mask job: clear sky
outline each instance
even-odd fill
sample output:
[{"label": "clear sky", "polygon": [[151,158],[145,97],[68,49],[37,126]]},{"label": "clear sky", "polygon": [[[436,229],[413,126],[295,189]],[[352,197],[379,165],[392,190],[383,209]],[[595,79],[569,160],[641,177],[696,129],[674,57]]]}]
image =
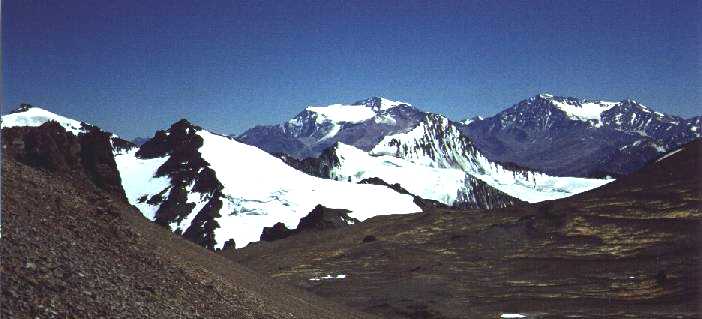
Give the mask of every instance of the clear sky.
[{"label": "clear sky", "polygon": [[3,105],[6,110],[24,101],[104,128],[126,137],[147,136],[183,117],[218,133],[239,133],[253,125],[279,123],[295,115],[307,105],[323,105],[378,96],[407,101],[425,110],[442,113],[454,119],[477,115],[491,115],[527,97],[546,91],[558,95],[618,100],[632,97],[659,111],[685,116],[699,115],[702,85],[700,36],[702,11],[700,1],[420,1],[312,1],[132,1],[12,0],[2,2],[2,41]]}]

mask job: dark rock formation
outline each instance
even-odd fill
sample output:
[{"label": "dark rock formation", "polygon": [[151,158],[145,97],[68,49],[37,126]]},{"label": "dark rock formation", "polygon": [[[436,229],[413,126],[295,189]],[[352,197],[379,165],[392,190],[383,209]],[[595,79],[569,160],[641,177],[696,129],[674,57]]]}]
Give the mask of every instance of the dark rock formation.
[{"label": "dark rock formation", "polygon": [[261,241],[273,241],[283,239],[293,235],[305,232],[323,231],[332,229],[336,229],[360,222],[358,220],[349,216],[350,211],[343,209],[332,209],[318,204],[309,214],[301,219],[296,229],[288,229],[283,223],[279,222],[270,227],[265,227],[260,238]]},{"label": "dark rock formation", "polygon": [[301,219],[296,230],[297,232],[312,231],[320,231],[339,228],[360,222],[356,219],[348,216],[351,211],[344,209],[333,209],[325,207],[321,205],[317,205],[309,214]]},{"label": "dark rock formation", "polygon": [[264,228],[260,237],[260,241],[273,241],[283,239],[288,237],[293,234],[298,233],[294,230],[291,230],[286,227],[284,223],[279,222],[270,227],[264,227]]},{"label": "dark rock formation", "polygon": [[236,249],[236,245],[234,239],[230,239],[226,241],[223,246],[222,251],[227,251]]},{"label": "dark rock formation", "polygon": [[91,129],[86,133],[82,133],[76,136],[68,132],[56,122],[50,121],[38,127],[21,127],[3,128],[2,133],[2,142],[5,156],[9,156],[24,164],[58,173],[64,173],[69,172],[84,175],[98,187],[110,193],[126,198],[122,189],[120,176],[114,158],[109,134],[96,129]]},{"label": "dark rock formation", "polygon": [[79,138],[81,146],[81,162],[90,179],[99,187],[113,193],[124,193],[121,183],[121,178],[114,159],[113,150],[111,143],[111,134],[97,129],[93,129],[84,134],[80,134]]},{"label": "dark rock formation", "polygon": [[364,237],[362,241],[364,243],[368,243],[376,241],[378,239],[374,236],[372,235],[368,235]]},{"label": "dark rock formation", "polygon": [[198,244],[211,249],[217,244],[213,231],[220,226],[215,219],[221,216],[219,212],[222,206],[222,192],[223,187],[217,178],[216,174],[202,157],[198,150],[203,144],[202,138],[196,133],[200,128],[183,119],[175,123],[166,131],[157,131],[154,137],[140,147],[136,154],[140,158],[155,158],[169,156],[168,160],[157,169],[156,176],[169,176],[171,185],[167,197],[162,197],[168,189],[147,199],[150,204],[160,205],[155,214],[155,222],[160,225],[167,226],[173,224],[179,225],[195,208],[195,203],[187,203],[188,191],[187,186],[195,183],[191,191],[198,192],[210,199],[196,215],[191,224],[184,230],[179,228],[175,230],[182,233],[184,237]]}]

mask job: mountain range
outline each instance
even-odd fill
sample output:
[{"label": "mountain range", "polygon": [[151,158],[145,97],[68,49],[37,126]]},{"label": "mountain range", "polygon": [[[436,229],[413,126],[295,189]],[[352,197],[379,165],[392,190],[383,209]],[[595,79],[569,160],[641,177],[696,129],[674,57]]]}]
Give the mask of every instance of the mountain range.
[{"label": "mountain range", "polygon": [[[621,152],[614,158],[605,153],[577,152],[568,157],[575,176],[561,176],[554,167],[531,168],[520,162],[496,158],[482,148],[470,131],[496,118],[476,118],[457,123],[439,114],[423,112],[409,104],[375,97],[354,103],[308,108],[287,129],[301,129],[289,152],[244,144],[248,138],[217,134],[183,119],[135,144],[93,125],[26,104],[2,117],[2,167],[3,227],[0,239],[2,316],[13,318],[103,317],[272,318],[499,318],[621,317],[692,318],[699,315],[701,202],[699,121],[662,115],[633,101],[593,102],[542,94],[526,100],[529,106],[488,131],[508,141],[510,135],[536,122],[544,125],[528,133],[541,132],[552,139],[571,128],[574,138],[586,133],[632,144],[628,147],[656,152]],[[590,163],[576,160],[587,153],[611,164],[610,170],[586,169]],[[534,137],[530,142],[534,152],[547,142]],[[653,115],[639,126],[632,124],[647,113]],[[640,140],[626,140],[635,131]],[[529,116],[524,111],[544,108]]]},{"label": "mountain range", "polygon": [[[491,157],[481,146],[488,139],[469,135],[473,132],[516,108],[506,110],[491,118],[454,122],[442,115],[422,111],[408,103],[373,97],[355,103],[308,107],[294,118],[281,125],[256,127],[235,138],[210,132],[183,119],[135,145],[93,125],[64,117],[41,108],[25,105],[2,117],[2,128],[36,126],[53,120],[74,136],[95,132],[106,136],[115,162],[126,198],[149,219],[208,249],[221,249],[227,241],[239,248],[259,240],[264,229],[280,222],[291,230],[317,205],[350,211],[349,216],[360,221],[378,215],[412,213],[441,206],[494,209],[567,197],[612,182],[612,178],[586,178],[547,173],[521,165],[520,158]],[[514,122],[527,127],[533,122],[543,123],[538,127],[542,132],[586,125],[583,132],[608,132],[629,138],[632,125],[617,124],[622,130],[608,129],[619,117],[612,110],[626,110],[658,116],[670,126],[653,128],[653,119],[646,120],[649,135],[663,136],[661,132],[676,131],[667,135],[667,145],[657,145],[659,152],[688,140],[698,131],[699,118],[685,122],[679,118],[660,115],[633,102],[582,102],[542,94],[519,104],[520,108],[535,111],[529,115],[508,117]],[[624,166],[635,167],[647,158],[637,152],[616,157]],[[629,140],[631,150],[645,148],[646,143]],[[594,108],[604,114],[597,120]],[[542,141],[530,140],[529,144],[542,145]],[[592,176],[597,174],[575,174],[571,175]],[[503,129],[511,133],[517,129]]]},{"label": "mountain range", "polygon": [[[601,177],[626,175],[642,167],[645,163],[702,135],[702,115],[687,119],[654,111],[636,101],[628,99],[619,102],[562,97],[544,93],[526,99],[490,117],[484,118],[477,116],[458,122],[449,121],[450,125],[457,127],[489,160],[507,165],[515,165],[557,176]],[[289,121],[278,125],[258,126],[248,130],[236,138],[241,141],[272,153],[282,153],[299,158],[319,156],[323,150],[337,142],[354,146],[365,151],[371,151],[385,136],[407,132],[429,117],[438,117],[404,102],[396,102],[378,96],[346,105],[336,104],[325,107],[310,106]]]}]

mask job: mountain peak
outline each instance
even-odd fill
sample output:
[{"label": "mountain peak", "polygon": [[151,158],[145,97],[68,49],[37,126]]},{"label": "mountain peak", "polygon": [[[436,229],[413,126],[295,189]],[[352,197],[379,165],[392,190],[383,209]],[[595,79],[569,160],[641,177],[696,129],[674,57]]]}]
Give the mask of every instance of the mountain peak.
[{"label": "mountain peak", "polygon": [[28,111],[28,110],[33,108],[42,109],[40,108],[27,103],[22,103],[14,110],[10,112],[10,114],[15,113],[20,113]]},{"label": "mountain peak", "polygon": [[193,124],[188,120],[184,118],[183,118],[172,124],[168,130],[169,132],[180,131],[184,131],[188,134],[191,128],[193,131],[197,131],[202,130],[202,128],[198,126]]},{"label": "mountain peak", "polygon": [[29,104],[23,103],[19,107],[8,114],[2,116],[2,128],[21,126],[37,127],[49,121],[53,121],[57,122],[67,130],[75,135],[85,132],[85,128],[86,124],[57,114],[41,108]]},{"label": "mountain peak", "polygon": [[392,100],[382,97],[375,96],[364,99],[351,104],[353,105],[364,105],[378,111],[389,109],[393,107],[404,105],[411,106],[411,104],[405,102]]}]

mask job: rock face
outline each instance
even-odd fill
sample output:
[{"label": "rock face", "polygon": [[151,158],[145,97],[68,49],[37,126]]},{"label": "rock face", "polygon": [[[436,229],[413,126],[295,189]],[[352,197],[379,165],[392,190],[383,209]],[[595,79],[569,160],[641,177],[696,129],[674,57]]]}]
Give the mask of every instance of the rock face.
[{"label": "rock face", "polygon": [[657,112],[633,100],[625,100],[618,102],[594,101],[540,94],[516,104],[492,117],[473,121],[461,126],[461,130],[474,141],[477,147],[490,159],[515,163],[551,174],[562,176],[581,176],[598,177],[607,175],[616,176],[625,175],[637,170],[659,155],[701,136],[702,129],[700,125],[701,117],[686,119]]},{"label": "rock face", "polygon": [[360,222],[358,220],[349,216],[350,211],[345,209],[333,209],[325,207],[321,205],[317,205],[309,214],[301,219],[296,230],[299,232],[310,231],[320,231],[345,227],[351,224],[354,224]]},{"label": "rock face", "polygon": [[296,229],[288,229],[284,224],[279,222],[270,227],[265,227],[260,237],[261,241],[274,241],[286,238],[290,236],[304,232],[311,232],[342,228],[359,222],[358,220],[349,216],[350,211],[343,209],[333,209],[325,207],[321,205],[317,205],[309,214],[301,219]]},{"label": "rock face", "polygon": [[40,126],[7,128],[2,130],[2,236],[0,240],[0,255],[2,259],[0,270],[0,318],[290,318],[365,318],[369,317],[262,277],[242,267],[191,243],[148,221],[113,188],[114,166],[105,163],[110,144],[104,135],[78,134],[69,133],[55,121]]},{"label": "rock face", "polygon": [[[693,318],[699,316],[700,280],[699,270],[702,264],[702,185],[699,173],[702,169],[702,140],[698,140],[651,163],[641,170],[599,188],[564,199],[490,211],[443,209],[417,214],[375,217],[352,227],[293,236],[267,245],[248,247],[228,256],[252,268],[267,272],[272,277],[362,310],[388,318],[497,318],[506,313],[518,313],[530,318],[602,317],[663,318]],[[320,275],[340,272],[352,279],[321,282],[307,280]]]},{"label": "rock face", "polygon": [[36,127],[16,127],[4,128],[2,134],[2,141],[4,154],[24,164],[60,173],[73,172],[85,176],[99,187],[107,192],[125,198],[124,192],[121,186],[121,181],[112,152],[112,148],[109,134],[96,129],[91,129],[77,136],[66,131],[58,122],[50,121]]}]

